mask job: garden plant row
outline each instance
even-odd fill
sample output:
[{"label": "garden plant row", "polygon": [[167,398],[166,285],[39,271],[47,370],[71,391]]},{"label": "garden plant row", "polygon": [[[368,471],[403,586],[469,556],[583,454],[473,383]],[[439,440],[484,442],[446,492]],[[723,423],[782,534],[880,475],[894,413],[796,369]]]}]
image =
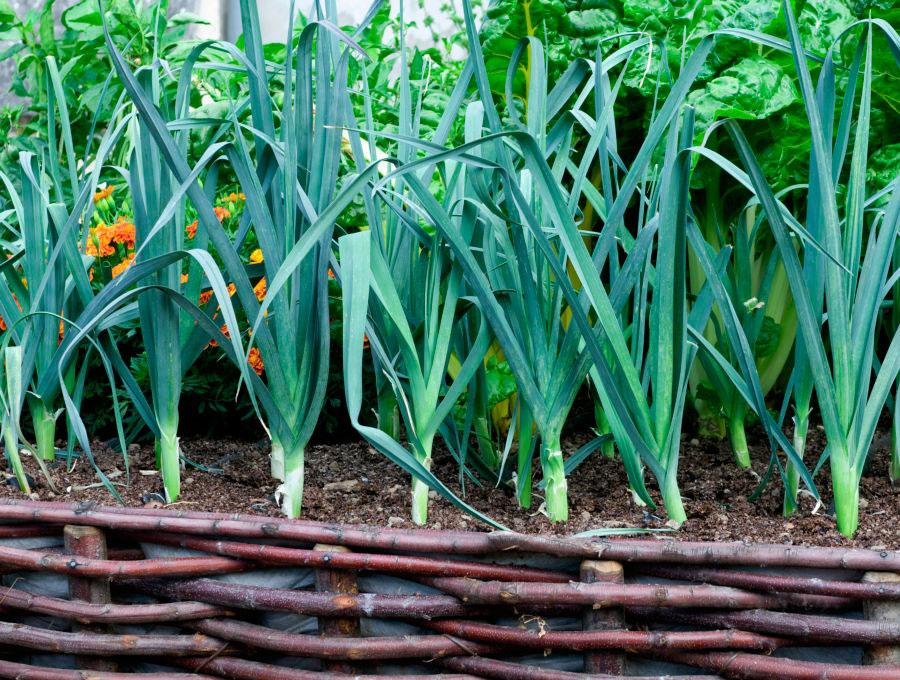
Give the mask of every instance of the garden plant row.
[{"label": "garden plant row", "polygon": [[[679,486],[679,459],[686,418],[728,432],[738,466],[750,466],[745,423],[758,422],[770,460],[760,483],[784,485],[784,514],[792,515],[803,492],[833,509],[840,532],[851,537],[859,524],[859,486],[880,421],[893,408],[900,355],[897,315],[900,180],[890,156],[900,44],[891,2],[831,12],[824,38],[815,3],[708,3],[673,47],[680,15],[636,16],[633,9],[570,9],[564,27],[529,8],[488,8],[481,33],[471,2],[463,1],[460,25],[468,55],[455,66],[441,66],[446,58],[406,47],[404,20],[377,1],[359,27],[338,28],[336,2],[324,2],[312,19],[292,14],[284,45],[263,44],[256,2],[241,0],[241,40],[175,43],[187,20],[165,15],[166,3],[79,3],[64,14],[65,38],[53,38],[51,11],[19,22],[4,8],[6,32],[42,25],[38,41],[23,39],[19,73],[31,99],[1,168],[4,260],[0,280],[2,335],[2,434],[6,458],[20,491],[31,492],[26,465],[90,464],[115,499],[118,487],[93,460],[92,441],[104,427],[121,449],[128,484],[128,444],[152,435],[166,502],[178,501],[184,460],[179,444],[182,395],[202,376],[229,374],[220,391],[236,390],[271,442],[272,487],[286,516],[301,515],[306,450],[335,392],[356,432],[411,476],[412,519],[426,524],[430,488],[493,527],[502,527],[466,502],[465,485],[508,488],[524,510],[538,505],[554,522],[568,519],[567,480],[590,455],[619,459],[636,501],[653,508],[655,488],[673,525],[688,518]],[[753,109],[756,100],[781,101],[805,136],[788,181],[772,172],[771,148],[760,143],[760,124],[774,125],[769,112]],[[592,402],[597,437],[576,451],[562,451],[562,431],[579,400]],[[107,65],[99,92],[76,79],[88,67],[69,50],[73,41]],[[456,492],[431,470],[438,439],[459,464]],[[610,19],[559,52],[559,41],[597,11]],[[807,434],[818,424],[828,440],[823,451],[806,452]],[[900,478],[900,454],[894,437],[889,474]],[[822,468],[828,466],[831,489],[822,489]]]}]

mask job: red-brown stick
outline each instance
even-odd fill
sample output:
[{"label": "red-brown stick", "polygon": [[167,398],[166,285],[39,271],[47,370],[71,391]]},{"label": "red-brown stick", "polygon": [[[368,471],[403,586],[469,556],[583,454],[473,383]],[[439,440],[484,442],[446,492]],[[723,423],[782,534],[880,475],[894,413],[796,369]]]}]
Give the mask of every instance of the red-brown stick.
[{"label": "red-brown stick", "polygon": [[[343,594],[357,597],[359,593],[356,571],[319,567],[314,570],[316,592],[338,595]],[[323,636],[360,637],[360,621],[358,617],[339,616],[335,617],[321,616],[317,618],[319,634]],[[329,659],[324,664],[324,670],[351,673],[355,671],[355,667],[347,660],[342,658],[337,660]],[[350,550],[343,546],[332,546],[321,544],[314,547],[314,552],[322,552],[334,555],[347,554]]]},{"label": "red-brown stick", "polygon": [[166,531],[184,534],[278,538],[310,544],[324,543],[399,551],[456,554],[484,554],[506,551],[531,552],[570,557],[608,559],[613,561],[725,565],[788,566],[814,568],[840,568],[865,571],[900,571],[900,552],[884,550],[817,548],[763,544],[686,542],[650,539],[571,539],[521,535],[513,532],[459,532],[427,530],[403,530],[256,517],[246,515],[129,508],[98,508],[84,504],[65,504],[0,498],[0,519],[37,523],[75,523],[109,527],[131,531]]},{"label": "red-brown stick", "polygon": [[[89,527],[66,525],[63,532],[65,550],[69,553],[86,559],[107,560],[106,542],[102,531],[95,527]],[[109,580],[104,578],[89,578],[73,575],[68,578],[69,597],[74,603],[87,603],[93,605],[108,605],[111,601]],[[117,665],[111,659],[102,659],[79,657],[77,661],[78,668],[100,671],[117,671]],[[73,626],[73,632],[90,633],[101,633],[103,628],[95,624],[80,624],[76,622]]]},{"label": "red-brown stick", "polygon": [[897,680],[900,676],[900,666],[866,667],[851,665],[820,663],[772,657],[754,654],[722,652],[700,653],[677,653],[655,654],[665,659],[715,672],[725,677],[743,680],[770,680],[777,678],[784,680]]},{"label": "red-brown stick", "polygon": [[772,637],[732,630],[674,632],[652,631],[562,631],[526,630],[468,621],[444,620],[425,623],[425,627],[449,635],[492,644],[544,650],[561,650],[580,651],[602,649],[626,650],[632,652],[643,652],[661,649],[695,650],[716,649],[743,649],[772,651],[782,645],[782,641]]},{"label": "red-brown stick", "polygon": [[702,569],[655,565],[640,565],[635,568],[639,573],[671,579],[727,586],[773,593],[803,593],[866,600],[900,600],[900,583],[877,583],[809,578],[775,575],[718,569]]},{"label": "red-brown stick", "polygon": [[221,607],[199,602],[179,602],[155,604],[93,604],[38,595],[13,588],[0,589],[0,605],[13,609],[26,610],[32,614],[40,614],[74,620],[85,623],[94,622],[128,624],[178,622],[227,615],[228,611]]},{"label": "red-brown stick", "polygon": [[165,559],[154,559],[121,561],[88,559],[72,555],[62,555],[47,551],[36,551],[0,546],[0,565],[22,569],[63,574],[84,577],[98,577],[121,578],[127,577],[190,576],[230,573],[246,570],[250,565],[245,562],[223,557],[188,557]]},{"label": "red-brown stick", "polygon": [[[864,618],[869,622],[896,626],[900,625],[900,603],[895,602],[867,601],[863,603]],[[896,644],[884,645],[880,644],[868,645],[864,651],[863,664],[876,666],[900,664],[900,645]],[[900,574],[880,572],[868,572],[863,575],[864,585],[889,586],[900,587]]]},{"label": "red-brown stick", "polygon": [[224,620],[209,619],[192,623],[191,627],[213,637],[283,654],[326,659],[366,661],[400,659],[428,659],[459,655],[496,653],[497,648],[443,635],[410,635],[406,636],[351,638],[330,636],[322,637],[305,634],[294,634],[236,620]]},{"label": "red-brown stick", "polygon": [[0,538],[20,538],[41,537],[55,535],[59,535],[60,531],[58,526],[52,526],[36,524],[19,524],[17,525],[0,525]]},{"label": "red-brown stick", "polygon": [[[460,657],[447,658],[439,661],[441,666],[451,670],[472,673],[483,678],[492,678],[498,680],[623,680],[625,676],[593,673],[582,673],[556,670],[480,657]],[[627,676],[627,680],[721,680],[720,676],[695,675],[685,676],[680,675],[676,676],[667,675],[665,676]]]},{"label": "red-brown stick", "polygon": [[[219,676],[236,680],[365,680],[372,677],[368,675],[362,676],[331,672],[319,672],[288,668],[274,665],[234,658],[219,657],[212,659],[179,659],[174,662],[180,666],[215,673]],[[439,674],[419,675],[411,674],[399,676],[406,680],[478,680],[477,676],[462,674]]]},{"label": "red-brown stick", "polygon": [[161,672],[157,673],[109,672],[92,672],[86,675],[84,671],[41,667],[8,661],[0,660],[0,678],[15,680],[221,680],[218,676],[190,673]]},{"label": "red-brown stick", "polygon": [[254,610],[285,611],[312,616],[336,615],[390,618],[425,619],[440,617],[472,615],[472,610],[454,597],[437,595],[386,595],[360,594],[356,596],[344,595],[333,596],[329,594],[226,583],[208,579],[198,579],[184,582],[133,582],[131,586],[138,590],[170,599],[183,600],[197,600],[223,606]]},{"label": "red-brown stick", "polygon": [[836,642],[851,644],[895,644],[900,642],[900,623],[878,622],[834,617],[809,615],[762,610],[720,613],[702,613],[671,611],[663,609],[643,609],[631,613],[648,622],[659,621],[696,626],[708,626],[738,629],[786,637],[795,637],[806,641],[823,643]]},{"label": "red-brown stick", "polygon": [[[581,563],[580,571],[581,581],[585,583],[608,583],[620,585],[624,583],[624,570],[619,562],[587,560]],[[625,628],[624,615],[621,608],[596,608],[590,605],[582,615],[582,630],[620,630]],[[590,673],[624,676],[625,668],[625,658],[621,653],[599,652],[590,652],[584,655],[584,671]]]},{"label": "red-brown stick", "polygon": [[718,586],[694,585],[630,584],[625,585],[572,583],[565,584],[485,582],[458,578],[427,579],[427,583],[468,603],[521,605],[549,603],[560,604],[589,605],[597,607],[628,606],[706,607],[727,609],[776,608],[788,605],[818,607],[832,603],[833,598],[815,599],[819,596],[789,595],[777,597]]},{"label": "red-brown stick", "polygon": [[296,566],[317,567],[329,566],[337,569],[434,576],[453,576],[491,580],[505,580],[527,582],[550,582],[565,583],[572,577],[563,573],[526,567],[498,565],[471,561],[445,560],[423,557],[350,552],[318,551],[252,543],[246,543],[162,534],[149,534],[139,533],[133,535],[137,540],[181,547],[266,564],[288,564]]},{"label": "red-brown stick", "polygon": [[106,635],[94,633],[66,632],[44,629],[17,623],[0,622],[0,639],[5,645],[56,653],[103,656],[187,656],[201,654],[218,653],[225,649],[225,643],[203,635]]}]

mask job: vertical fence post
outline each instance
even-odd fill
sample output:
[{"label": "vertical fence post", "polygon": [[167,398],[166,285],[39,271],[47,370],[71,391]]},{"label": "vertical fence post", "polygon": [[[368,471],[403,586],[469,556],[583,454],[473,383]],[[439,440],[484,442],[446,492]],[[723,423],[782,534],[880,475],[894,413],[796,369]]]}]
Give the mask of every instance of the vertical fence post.
[{"label": "vertical fence post", "polygon": [[[95,527],[66,525],[63,532],[65,549],[68,554],[91,559],[107,559],[107,547],[103,532]],[[109,604],[111,600],[109,579],[105,578],[89,578],[77,576],[68,576],[70,599],[96,604]],[[111,659],[79,657],[77,661],[79,668],[87,670],[116,671],[116,665]],[[73,623],[73,630],[98,632],[102,630],[102,626]]]},{"label": "vertical fence post", "polygon": [[[900,602],[890,601],[880,601],[864,600],[863,605],[864,617],[868,620],[896,625],[900,623]],[[866,647],[863,660],[864,665],[893,665],[900,664],[900,645],[875,645]],[[870,583],[886,583],[895,584],[900,583],[900,574],[885,572],[866,572],[863,576],[862,581]]]},{"label": "vertical fence post", "polygon": [[[356,572],[320,568],[315,570],[315,585],[318,592],[355,595],[359,593]],[[334,616],[336,617],[318,617],[320,635],[344,637],[358,637],[360,633],[360,623],[358,618]],[[353,664],[342,660],[334,660],[324,662],[324,670],[338,672],[351,673],[355,671]],[[348,548],[344,546],[318,544],[313,548],[318,551],[331,552],[349,552]]]},{"label": "vertical fence post", "polygon": [[[619,584],[624,583],[624,570],[622,564],[612,561],[596,561],[590,560],[581,562],[580,573],[581,581],[585,583],[610,583]],[[623,654],[615,652],[589,652],[584,655],[584,672],[614,675],[625,675],[625,659]],[[621,608],[604,608],[600,609],[588,608],[583,615],[583,630],[619,630],[624,628],[624,617]]]}]

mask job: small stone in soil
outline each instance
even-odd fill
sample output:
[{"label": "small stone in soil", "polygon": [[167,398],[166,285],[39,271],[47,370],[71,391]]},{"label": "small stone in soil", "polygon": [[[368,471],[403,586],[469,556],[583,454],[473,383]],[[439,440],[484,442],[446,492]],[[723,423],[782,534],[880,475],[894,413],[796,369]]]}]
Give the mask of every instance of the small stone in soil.
[{"label": "small stone in soil", "polygon": [[155,504],[165,505],[166,501],[164,496],[162,494],[154,492],[147,492],[142,495],[142,502],[146,505],[157,505]]},{"label": "small stone in soil", "polygon": [[[6,484],[9,486],[18,490],[22,490],[20,487],[18,479],[14,476],[6,478]],[[26,473],[25,475],[26,481],[30,488],[36,487],[34,479],[30,475]]]},{"label": "small stone in soil", "polygon": [[351,479],[349,480],[326,483],[322,489],[326,492],[331,492],[335,491],[344,492],[350,492],[362,488],[363,482],[358,479]]},{"label": "small stone in soil", "polygon": [[392,516],[388,518],[387,523],[388,527],[393,527],[401,525],[404,523],[404,519],[396,516]]}]

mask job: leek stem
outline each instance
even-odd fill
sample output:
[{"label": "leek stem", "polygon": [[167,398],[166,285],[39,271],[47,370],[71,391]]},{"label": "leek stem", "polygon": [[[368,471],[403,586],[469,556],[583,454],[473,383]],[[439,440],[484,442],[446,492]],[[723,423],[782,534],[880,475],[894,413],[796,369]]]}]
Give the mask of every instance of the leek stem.
[{"label": "leek stem", "polygon": [[832,480],[837,527],[840,533],[849,538],[853,536],[858,527],[859,493],[858,477],[856,471],[849,463],[849,452],[841,452],[841,455],[835,455],[834,451],[830,457],[831,462]]},{"label": "leek stem", "polygon": [[568,521],[567,481],[565,474],[564,465],[559,436],[554,434],[548,437],[542,437],[541,459],[545,486],[545,504],[549,519],[553,522]]},{"label": "leek stem", "polygon": [[[611,434],[611,429],[608,420],[602,407],[598,401],[595,401],[595,419],[598,435],[603,436]],[[613,439],[609,439],[600,445],[600,450],[603,456],[608,459],[613,459],[615,456],[615,443]]]},{"label": "leek stem", "polygon": [[675,470],[669,468],[666,473],[662,491],[664,506],[670,520],[680,524],[684,523],[687,518],[682,499]]},{"label": "leek stem", "polygon": [[[428,495],[429,489],[428,485],[417,478],[413,476],[411,489],[412,499],[412,504],[411,513],[413,522],[417,525],[421,526],[425,525],[427,521],[429,496]],[[430,470],[432,461],[432,451],[433,439],[421,440],[421,451],[417,451],[417,456],[424,467]]]},{"label": "leek stem", "polygon": [[[789,461],[786,466],[786,481],[783,508],[783,516],[788,517],[794,514],[798,508],[799,472],[796,466]],[[795,417],[795,427],[793,439],[793,446],[798,456],[802,459],[804,455],[809,423],[808,414]]]},{"label": "leek stem", "polygon": [[400,414],[398,402],[396,396],[390,388],[388,387],[377,394],[377,411],[378,427],[390,437],[396,439],[400,437]]},{"label": "leek stem", "polygon": [[174,503],[180,497],[180,450],[176,427],[172,428],[161,429],[161,434],[156,444],[167,503]]},{"label": "leek stem", "polygon": [[429,498],[428,493],[429,489],[428,485],[416,478],[412,479],[412,519],[415,524],[421,526],[425,525],[427,521],[428,505]]},{"label": "leek stem", "polygon": [[53,414],[45,407],[43,402],[37,399],[31,400],[31,411],[36,443],[37,454],[43,461],[53,461],[55,458],[55,442],[56,420]]},{"label": "leek stem", "polygon": [[280,481],[285,481],[284,446],[278,441],[274,439],[272,441],[270,455],[270,468],[272,477]]},{"label": "leek stem", "polygon": [[10,463],[14,475],[18,482],[20,490],[27,494],[31,494],[30,486],[20,458],[17,439],[15,433],[15,429],[10,422],[8,418],[5,418],[3,436],[6,455]]},{"label": "leek stem", "polygon": [[889,466],[889,477],[892,484],[900,481],[900,422],[897,421],[900,416],[900,389],[895,394],[893,419],[891,429],[891,458]]},{"label": "leek stem", "polygon": [[[284,481],[278,488],[277,492],[281,497],[282,512],[288,517],[295,519],[301,515],[305,476],[304,467],[305,449],[302,447],[287,453],[280,445],[282,453]],[[273,452],[276,447],[273,442]]]},{"label": "leek stem", "polygon": [[746,435],[745,424],[743,413],[743,408],[741,411],[740,416],[731,418],[729,424],[729,435],[732,448],[737,463],[739,467],[746,469],[751,468],[751,463]]}]

